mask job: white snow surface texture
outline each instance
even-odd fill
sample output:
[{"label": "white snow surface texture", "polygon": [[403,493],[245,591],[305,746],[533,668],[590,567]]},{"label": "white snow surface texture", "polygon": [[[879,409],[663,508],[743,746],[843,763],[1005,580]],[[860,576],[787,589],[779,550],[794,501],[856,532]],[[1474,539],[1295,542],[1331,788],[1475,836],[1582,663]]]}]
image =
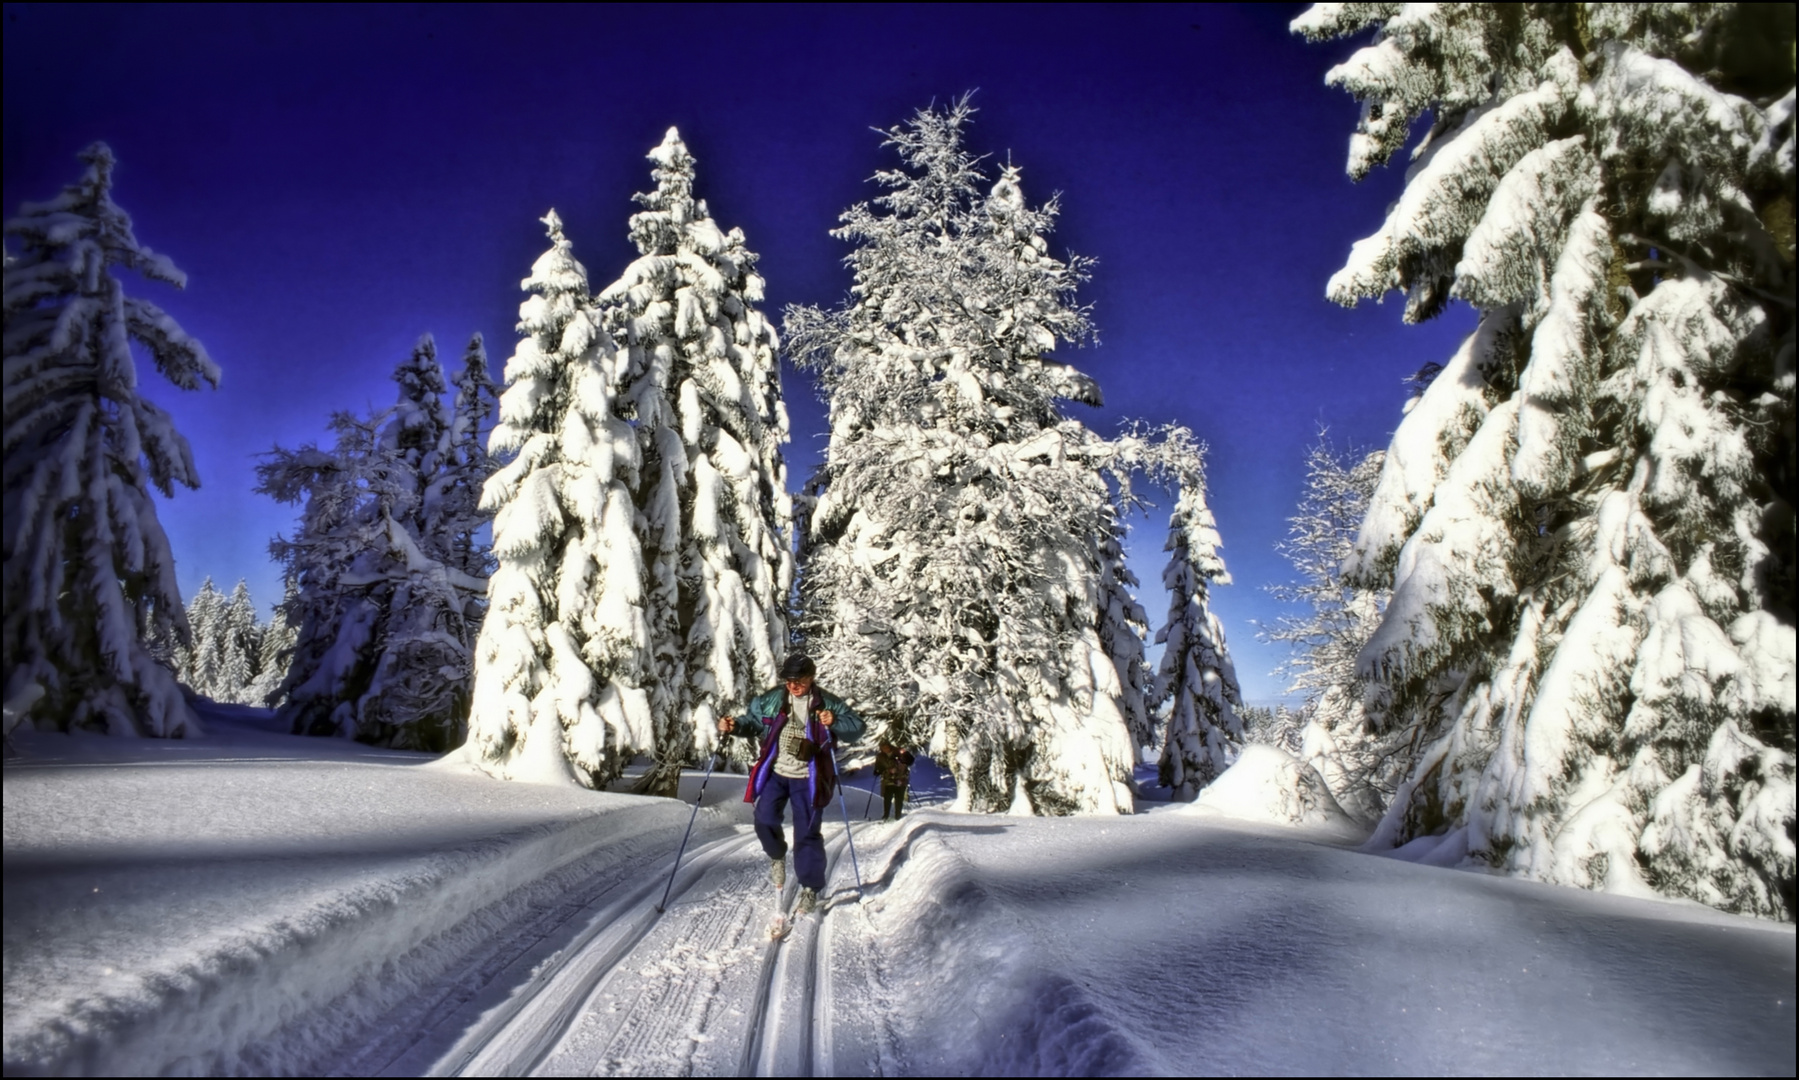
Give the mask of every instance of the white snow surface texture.
[{"label": "white snow surface texture", "polygon": [[[774,951],[759,936],[770,902],[736,777],[714,776],[667,914],[652,911],[689,809],[676,801],[493,780],[470,768],[414,754],[273,733],[263,711],[201,704],[207,737],[170,742],[26,733],[5,769],[5,1068],[8,1075],[112,1073],[403,1074],[510,1070],[608,1074],[806,1072],[813,1074],[1572,1073],[1792,1074],[1794,1059],[1794,928],[1673,901],[1628,898],[1376,857],[1346,848],[1332,828],[1261,825],[1178,804],[1127,817],[1034,819],[916,810],[898,824],[861,821],[863,791],[848,791],[865,891],[858,904],[839,817],[826,827],[833,862],[824,910]],[[1296,762],[1254,745],[1212,788],[1256,790]],[[1237,816],[1280,817],[1239,798]]]}]

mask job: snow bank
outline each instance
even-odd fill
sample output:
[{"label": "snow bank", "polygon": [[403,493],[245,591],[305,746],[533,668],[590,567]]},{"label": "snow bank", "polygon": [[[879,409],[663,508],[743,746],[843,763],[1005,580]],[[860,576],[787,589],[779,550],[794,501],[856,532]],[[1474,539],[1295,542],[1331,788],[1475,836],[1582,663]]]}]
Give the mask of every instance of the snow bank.
[{"label": "snow bank", "polygon": [[376,750],[338,740],[292,738],[256,730],[257,709],[208,711],[206,740],[110,740],[34,734],[15,739],[24,753],[5,768],[4,1060],[6,1074],[305,1073],[318,1057],[360,1037],[391,1006],[580,881],[616,867],[622,877],[671,852],[688,815],[678,803],[489,780],[469,770],[423,766],[428,756]]},{"label": "snow bank", "polygon": [[[1006,836],[1011,825],[987,824],[992,819],[927,811],[888,833],[869,861],[868,875],[880,894],[863,905],[867,918],[837,931],[835,1075],[1116,1075],[1160,1072],[1153,1053],[1130,1033],[1130,1023],[1056,967],[1043,948],[1044,928],[996,897],[975,867],[944,839],[951,834]],[[875,949],[857,948],[842,939],[854,934],[871,934]]]},{"label": "snow bank", "polygon": [[1278,825],[1313,827],[1348,838],[1360,838],[1365,832],[1338,803],[1318,770],[1271,746],[1260,744],[1247,744],[1236,762],[1211,784],[1204,788],[1195,802],[1182,808],[1181,812],[1198,816],[1217,816]]},{"label": "snow bank", "polygon": [[858,828],[867,899],[832,912],[833,1075],[1244,1075],[1791,1074],[1794,1052],[1794,928],[1665,900],[1644,900],[1377,858],[1311,834],[1172,809],[1119,818],[994,818],[926,810],[896,826]]}]

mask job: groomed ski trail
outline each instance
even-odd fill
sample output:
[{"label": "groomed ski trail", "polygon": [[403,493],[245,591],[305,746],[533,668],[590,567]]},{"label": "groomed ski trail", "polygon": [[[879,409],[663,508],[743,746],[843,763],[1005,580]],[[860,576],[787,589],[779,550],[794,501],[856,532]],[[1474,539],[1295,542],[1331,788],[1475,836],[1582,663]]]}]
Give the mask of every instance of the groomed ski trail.
[{"label": "groomed ski trail", "polygon": [[[798,917],[786,938],[771,941],[765,932],[770,909],[766,859],[749,826],[735,825],[690,850],[676,877],[664,912],[655,911],[666,879],[667,858],[616,865],[568,887],[568,897],[388,1013],[379,1026],[392,1034],[327,1064],[335,1075],[832,1075],[831,948],[833,921],[854,910],[858,893],[848,865],[846,836],[840,823],[826,831],[827,883],[815,914]],[[792,877],[781,896],[782,910],[790,912],[799,888]]]},{"label": "groomed ski trail", "polygon": [[[572,1020],[589,991],[648,933],[659,917],[654,909],[666,880],[667,856],[659,850],[655,857],[607,867],[567,890],[568,899],[466,961],[389,1013],[378,1026],[394,1034],[328,1064],[329,1074],[386,1076],[521,1075],[543,1058]],[[670,891],[671,904],[704,877],[714,865],[755,845],[733,830],[690,851]]]},{"label": "groomed ski trail", "polygon": [[[381,1013],[367,1016],[332,1050],[312,1060],[308,1072],[341,1076],[570,1075],[832,1075],[831,926],[859,899],[849,863],[844,822],[826,823],[827,882],[815,914],[798,917],[786,938],[772,942],[765,931],[770,909],[767,862],[749,825],[718,823],[696,835],[670,889],[665,910],[658,912],[672,851],[645,850],[555,882],[556,892],[534,902],[530,919],[514,922]],[[780,902],[790,912],[799,888],[791,875]],[[858,819],[857,838],[876,829]]]},{"label": "groomed ski trail", "polygon": [[[829,887],[818,915],[800,917],[786,938],[770,941],[765,931],[768,910],[767,863],[753,837],[743,847],[735,847],[677,902],[671,902],[663,919],[599,979],[554,1049],[535,1066],[539,1075],[830,1075],[829,1062],[818,1062],[811,1022],[800,1023],[794,1010],[814,1002],[820,925],[841,897],[853,897],[854,888]],[[841,833],[827,840],[827,874],[834,874],[845,846]],[[799,885],[791,880],[780,901],[790,911]]]}]

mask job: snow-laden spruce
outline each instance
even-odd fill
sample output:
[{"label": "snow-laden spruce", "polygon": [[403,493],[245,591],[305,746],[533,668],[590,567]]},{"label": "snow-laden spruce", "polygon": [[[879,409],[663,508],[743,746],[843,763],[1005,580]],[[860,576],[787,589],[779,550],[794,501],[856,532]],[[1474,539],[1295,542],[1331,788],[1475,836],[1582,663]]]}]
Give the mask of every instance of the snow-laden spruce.
[{"label": "snow-laden spruce", "polygon": [[1269,589],[1279,599],[1304,606],[1301,614],[1280,617],[1268,638],[1289,643],[1296,651],[1278,672],[1289,680],[1286,692],[1304,694],[1297,755],[1320,772],[1339,804],[1359,819],[1372,823],[1384,811],[1396,785],[1395,766],[1404,762],[1403,745],[1393,745],[1398,732],[1373,733],[1382,728],[1378,688],[1358,676],[1357,657],[1381,621],[1389,593],[1385,588],[1358,586],[1344,580],[1342,570],[1367,511],[1385,456],[1384,451],[1342,454],[1332,448],[1322,433],[1308,454],[1306,488],[1280,550],[1300,575],[1297,581]]},{"label": "snow-laden spruce", "polygon": [[133,345],[141,346],[162,375],[182,390],[218,384],[220,372],[203,347],[156,305],[124,293],[118,269],[183,288],[186,277],[172,262],[137,243],[129,216],[111,200],[114,157],[100,142],[82,153],[85,175],[48,203],[26,203],[4,226],[9,248],[4,275],[4,695],[10,709],[26,701],[34,724],[175,737],[198,731],[172,672],[153,655],[146,640],[186,641],[188,632],[169,545],[147,486],[172,496],[173,484],[199,486],[189,444],[164,411],[140,396]]},{"label": "snow-laden spruce", "polygon": [[1133,761],[1141,761],[1146,748],[1156,745],[1161,734],[1155,713],[1159,700],[1157,677],[1147,660],[1145,639],[1149,628],[1147,612],[1134,594],[1140,583],[1126,563],[1123,545],[1127,527],[1115,505],[1109,527],[1099,546],[1097,562],[1098,621],[1096,629],[1102,646],[1120,682],[1120,703],[1133,744]]},{"label": "snow-laden spruce", "polygon": [[[437,474],[427,482],[422,523],[424,534],[447,546],[442,555],[446,564],[470,576],[486,579],[492,571],[491,547],[481,542],[478,534],[490,517],[479,508],[484,486],[496,467],[487,450],[488,419],[497,407],[498,394],[490,373],[482,334],[476,332],[465,347],[462,366],[453,382],[456,390]],[[478,600],[480,611],[486,610],[484,597]]]},{"label": "snow-laden spruce", "polygon": [[1230,578],[1218,553],[1221,541],[1205,498],[1205,488],[1197,466],[1180,488],[1170,519],[1165,550],[1171,555],[1162,576],[1170,597],[1169,613],[1155,640],[1165,646],[1158,676],[1159,695],[1168,701],[1168,715],[1158,769],[1160,783],[1171,789],[1175,798],[1189,800],[1233,763],[1243,743],[1243,724],[1234,710],[1243,704],[1221,624],[1210,605],[1210,587],[1229,583]]},{"label": "snow-laden spruce", "polygon": [[801,585],[804,636],[825,680],[901,740],[927,743],[957,778],[959,806],[975,810],[1056,813],[1129,811],[1135,749],[1131,727],[1144,713],[1141,648],[1120,640],[1143,617],[1130,597],[1117,534],[1123,508],[1107,479],[1128,493],[1128,472],[1154,456],[1143,439],[1104,440],[1062,412],[1062,401],[1100,403],[1093,381],[1048,355],[1058,342],[1076,345],[1092,334],[1086,309],[1073,301],[1088,262],[1047,253],[1057,205],[1028,206],[1015,167],[989,182],[961,136],[972,110],[965,99],[943,110],[926,110],[886,134],[905,166],[876,174],[887,194],[847,211],[834,235],[854,242],[852,298],[841,310],[792,309],[786,320],[796,360],[819,372],[829,396],[831,435],[826,462],[812,483]]},{"label": "snow-laden spruce", "polygon": [[1790,919],[1794,911],[1794,620],[1793,19],[1782,5],[1574,4],[1561,6],[1336,4],[1316,6],[1293,24],[1313,39],[1377,28],[1376,39],[1327,76],[1365,102],[1349,165],[1358,177],[1399,149],[1414,118],[1433,117],[1386,224],[1356,246],[1328,290],[1342,304],[1403,290],[1408,321],[1432,317],[1453,297],[1477,307],[1481,322],[1399,424],[1346,570],[1350,582],[1394,590],[1384,618],[1361,654],[1361,670],[1391,693],[1390,718],[1417,750],[1375,837],[1394,846],[1430,836],[1439,849],[1543,880],[1618,890],[1652,888],[1733,910]]},{"label": "snow-laden spruce", "polygon": [[654,748],[656,731],[651,702],[657,679],[644,564],[633,497],[642,464],[635,430],[620,414],[617,399],[629,357],[605,330],[590,300],[587,277],[553,209],[543,218],[551,243],[520,287],[533,294],[520,306],[521,341],[506,367],[498,421],[488,444],[491,454],[513,456],[488,479],[481,506],[494,513],[494,570],[488,587],[488,612],[475,648],[474,701],[467,752],[476,763],[502,777],[600,786],[618,775],[634,754]]},{"label": "snow-laden spruce", "polygon": [[641,256],[595,298],[603,321],[622,354],[618,408],[635,423],[642,468],[633,496],[641,515],[640,536],[649,592],[645,602],[656,656],[651,701],[656,765],[646,777],[643,790],[671,794],[680,769],[698,746],[713,745],[716,717],[736,712],[752,695],[772,683],[787,645],[786,610],[792,585],[791,510],[781,449],[789,434],[780,394],[776,334],[756,306],[763,298],[763,282],[740,229],[722,230],[693,193],[695,160],[672,127],[649,156],[655,188],[634,198],[644,209],[630,219],[630,236]]},{"label": "snow-laden spruce", "polygon": [[209,697],[220,681],[223,655],[227,639],[223,625],[225,599],[208,575],[188,604],[186,610],[189,637],[188,644],[174,643],[167,658],[179,681],[199,696]]},{"label": "snow-laden spruce", "polygon": [[[331,420],[337,437],[333,450],[276,448],[258,469],[260,491],[286,503],[304,502],[300,527],[292,540],[277,538],[270,549],[299,589],[283,608],[296,633],[286,677],[275,694],[286,697],[278,713],[296,733],[343,736],[399,747],[442,751],[462,741],[469,707],[472,643],[481,623],[486,580],[461,565],[481,566],[483,557],[468,546],[480,523],[478,508],[445,496],[484,477],[485,459],[465,463],[456,454],[457,432],[475,422],[445,405],[446,382],[429,334],[393,374],[400,389],[397,405],[366,420],[342,412]],[[458,397],[458,407],[483,415],[488,408],[478,394]]]}]

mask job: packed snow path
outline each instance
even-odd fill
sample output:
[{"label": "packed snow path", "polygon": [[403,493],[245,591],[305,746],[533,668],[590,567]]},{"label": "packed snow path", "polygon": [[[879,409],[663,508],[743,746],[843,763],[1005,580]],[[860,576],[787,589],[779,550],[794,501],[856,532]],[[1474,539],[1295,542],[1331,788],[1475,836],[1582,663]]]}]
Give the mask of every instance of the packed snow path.
[{"label": "packed snow path", "polygon": [[1368,856],[1317,833],[1248,825],[1162,805],[1134,817],[1041,820],[917,811],[898,824],[856,823],[865,895],[857,902],[838,812],[825,827],[833,864],[825,909],[772,949],[763,933],[773,902],[736,777],[714,782],[665,914],[654,910],[691,804],[496,782],[409,756],[229,729],[213,719],[207,741],[25,739],[5,771],[5,1064],[8,1075],[176,1072],[294,1074],[492,1073],[922,1075],[981,1073],[1621,1073],[1794,1074],[1794,929],[1673,902],[1628,899]]},{"label": "packed snow path", "polygon": [[[607,892],[582,911],[547,926],[539,944],[453,1010],[443,1010],[443,987],[428,988],[379,1026],[397,1034],[329,1064],[340,1075],[832,1075],[821,1063],[813,1026],[800,1021],[820,997],[820,919],[854,896],[853,884],[826,893],[820,916],[802,918],[784,941],[770,941],[765,926],[774,908],[765,859],[753,836],[739,832],[697,850],[677,875],[665,912],[656,912],[664,882],[640,879]],[[826,846],[835,863],[844,846],[841,834]],[[790,883],[783,900],[791,906],[798,886]],[[560,937],[567,941],[545,957],[545,947]]]}]

